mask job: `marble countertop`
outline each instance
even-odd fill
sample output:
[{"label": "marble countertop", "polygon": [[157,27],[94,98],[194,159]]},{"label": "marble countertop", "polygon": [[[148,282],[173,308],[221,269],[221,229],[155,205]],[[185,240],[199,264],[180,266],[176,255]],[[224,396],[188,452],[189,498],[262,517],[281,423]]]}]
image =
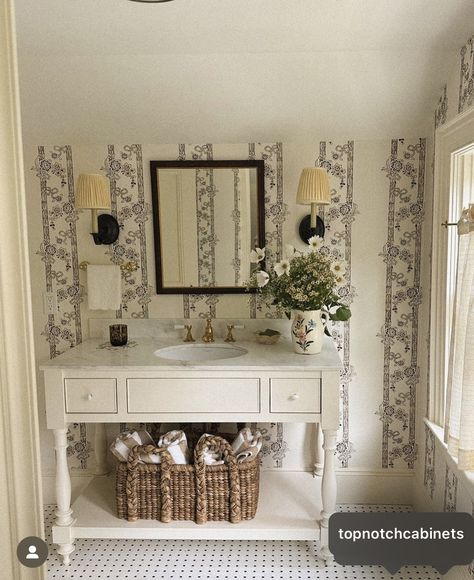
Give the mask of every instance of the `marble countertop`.
[{"label": "marble countertop", "polygon": [[[302,355],[294,353],[291,341],[283,336],[276,345],[264,345],[251,341],[238,341],[232,345],[246,349],[247,353],[239,357],[215,360],[185,361],[162,358],[154,354],[158,349],[171,346],[183,345],[182,341],[169,338],[138,337],[130,340],[128,346],[112,348],[104,338],[91,338],[51,360],[40,364],[40,370],[60,369],[67,370],[72,368],[83,370],[91,369],[105,371],[112,370],[117,371],[184,370],[260,370],[285,371],[338,370],[342,367],[340,358],[332,338],[325,336],[321,353],[316,355]],[[216,340],[211,346],[228,345],[221,340]],[[204,344],[198,341],[194,344]]]}]

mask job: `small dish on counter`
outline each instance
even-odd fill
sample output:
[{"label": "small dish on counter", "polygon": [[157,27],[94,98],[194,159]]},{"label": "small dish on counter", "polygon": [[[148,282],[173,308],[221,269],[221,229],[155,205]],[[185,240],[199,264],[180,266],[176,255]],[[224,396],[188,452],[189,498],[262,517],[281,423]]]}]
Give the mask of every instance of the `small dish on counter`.
[{"label": "small dish on counter", "polygon": [[256,333],[256,341],[261,344],[270,345],[277,343],[281,335],[280,332],[276,331],[272,329],[267,329],[264,331],[260,331]]}]

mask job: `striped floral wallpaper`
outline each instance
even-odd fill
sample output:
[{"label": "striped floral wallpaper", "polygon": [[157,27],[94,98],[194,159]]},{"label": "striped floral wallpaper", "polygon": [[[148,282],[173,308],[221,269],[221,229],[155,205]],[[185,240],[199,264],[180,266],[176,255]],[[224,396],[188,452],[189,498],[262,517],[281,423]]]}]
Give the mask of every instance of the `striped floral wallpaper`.
[{"label": "striped floral wallpaper", "polygon": [[[326,141],[304,146],[305,162],[323,167],[329,172],[332,195],[332,204],[321,210],[327,229],[322,251],[346,263],[346,282],[340,289],[341,297],[355,310],[353,319],[332,327],[331,332],[343,361],[341,381],[341,426],[337,446],[337,456],[341,468],[356,467],[410,469],[414,467],[417,451],[414,426],[416,394],[420,374],[418,359],[418,311],[422,296],[420,288],[420,254],[423,214],[425,151],[425,139],[397,139],[368,144],[351,141],[334,142]],[[59,312],[47,317],[38,332],[39,351],[52,358],[86,338],[88,312],[77,265],[86,251],[96,253],[98,261],[118,264],[132,259],[140,266],[135,272],[123,272],[121,309],[114,313],[117,318],[183,317],[187,318],[222,317],[271,318],[280,314],[268,309],[253,295],[193,295],[157,296],[155,292],[148,160],[153,159],[214,159],[232,158],[263,159],[265,163],[265,198],[266,244],[270,263],[283,254],[284,243],[296,243],[297,214],[307,210],[294,205],[294,193],[301,163],[293,145],[250,143],[238,145],[200,144],[159,145],[119,144],[104,146],[37,146],[31,155],[28,189],[36,214],[31,219],[38,224],[36,258],[42,262],[42,269],[34,269],[37,285],[43,290],[59,293]],[[86,220],[74,210],[74,180],[80,172],[88,171],[91,161],[110,181],[113,213],[120,223],[120,237],[113,246],[88,248],[91,243],[84,228],[79,235],[76,228]],[[261,426],[265,437],[264,464],[269,468],[305,469],[311,465],[311,435],[303,425],[266,424]],[[70,452],[72,464],[79,469],[91,467],[92,440],[85,425],[72,425],[70,432]],[[372,246],[375,284],[371,278],[355,282],[367,242],[359,233],[375,226],[377,246]],[[358,310],[358,295],[374,293],[380,307],[371,317],[373,328],[369,334]],[[371,401],[364,400],[357,370],[368,365],[374,371],[369,385]],[[381,356],[368,362],[365,355],[354,356],[352,351],[363,339],[371,352],[382,342]],[[359,205],[368,203],[376,209],[377,221],[360,210]],[[369,176],[376,183],[367,191],[360,176]],[[87,157],[89,166],[81,160]]]}]

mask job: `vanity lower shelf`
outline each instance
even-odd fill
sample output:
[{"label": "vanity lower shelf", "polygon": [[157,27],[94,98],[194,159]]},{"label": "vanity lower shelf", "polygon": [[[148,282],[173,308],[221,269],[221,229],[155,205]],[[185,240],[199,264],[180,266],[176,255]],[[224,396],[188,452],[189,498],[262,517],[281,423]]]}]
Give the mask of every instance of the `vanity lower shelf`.
[{"label": "vanity lower shelf", "polygon": [[[198,525],[193,522],[179,521],[166,524],[151,520],[141,520],[134,522],[118,519],[115,514],[114,476],[95,477],[71,507],[77,521],[70,527],[73,538],[183,539],[269,540],[320,540],[319,520],[321,505],[320,495],[321,477],[313,478],[312,474],[303,472],[291,472],[261,471],[259,506],[254,520],[233,524],[226,522],[210,522],[204,525]],[[53,526],[53,541],[59,542],[64,529],[58,526]]]}]

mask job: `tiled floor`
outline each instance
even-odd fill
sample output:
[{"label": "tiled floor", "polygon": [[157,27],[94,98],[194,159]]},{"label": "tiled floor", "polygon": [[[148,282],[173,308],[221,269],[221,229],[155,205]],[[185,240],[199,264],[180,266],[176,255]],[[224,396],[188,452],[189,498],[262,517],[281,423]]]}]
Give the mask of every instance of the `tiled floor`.
[{"label": "tiled floor", "polygon": [[[150,540],[76,540],[76,551],[72,554],[70,567],[62,566],[51,542],[51,529],[54,507],[47,505],[45,512],[47,539],[50,549],[48,564],[48,580],[133,580],[286,580],[387,580],[393,577],[384,569],[376,566],[353,567],[336,565],[325,568],[317,558],[317,546],[314,542],[296,541],[200,541],[168,540],[164,541]],[[439,580],[440,576],[429,567],[403,567],[394,578],[398,580]],[[409,511],[409,506],[376,506],[344,505],[339,508],[345,511]]]}]

